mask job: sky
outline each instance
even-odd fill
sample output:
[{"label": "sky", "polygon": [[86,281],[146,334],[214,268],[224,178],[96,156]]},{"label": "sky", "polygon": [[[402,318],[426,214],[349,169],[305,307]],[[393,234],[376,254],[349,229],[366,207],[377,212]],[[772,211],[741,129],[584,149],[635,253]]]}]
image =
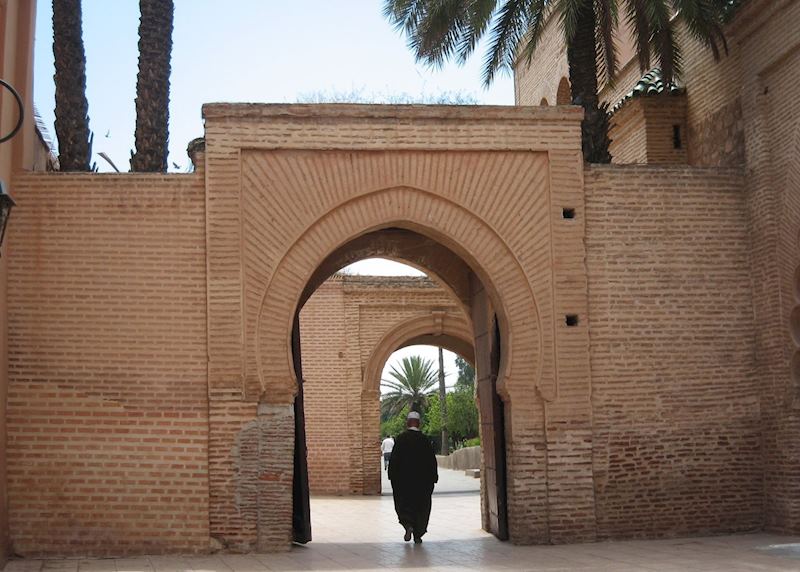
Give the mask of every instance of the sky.
[{"label": "sky", "polygon": [[[188,169],[187,142],[203,134],[201,107],[206,102],[259,102],[288,103],[302,101],[319,94],[356,93],[378,99],[403,95],[432,98],[444,92],[464,95],[482,104],[513,104],[513,81],[504,74],[486,91],[480,81],[481,50],[463,67],[450,63],[439,71],[415,62],[404,37],[382,16],[383,0],[228,0],[175,0],[170,109],[170,170],[181,171]],[[82,0],[90,126],[95,135],[94,152],[105,152],[121,171],[128,171],[135,123],[135,89],[138,66],[138,0]],[[35,55],[34,101],[55,141],[51,2],[40,0],[37,4]],[[112,169],[102,158],[94,157],[100,171]]]},{"label": "sky", "polygon": [[[377,101],[396,98],[433,100],[445,93],[483,104],[513,105],[513,80],[501,74],[489,89],[484,89],[480,77],[482,48],[462,67],[451,63],[438,70],[416,63],[404,37],[382,16],[383,0],[228,0],[175,0],[170,106],[170,171],[188,171],[187,142],[204,134],[200,107],[207,102],[253,102],[286,103],[314,100],[333,94],[354,93]],[[135,91],[138,62],[138,0],[82,0],[90,129],[95,133],[93,160],[101,172],[113,168],[96,153],[104,152],[121,172],[128,171],[135,123]],[[38,1],[35,46],[34,102],[55,143],[51,2]],[[415,269],[387,261],[369,260],[350,266],[351,273],[384,275],[419,274]],[[417,354],[438,363],[437,351],[431,347],[413,346],[392,354],[387,369],[401,357]],[[454,353],[444,352],[448,386],[455,383]]]}]

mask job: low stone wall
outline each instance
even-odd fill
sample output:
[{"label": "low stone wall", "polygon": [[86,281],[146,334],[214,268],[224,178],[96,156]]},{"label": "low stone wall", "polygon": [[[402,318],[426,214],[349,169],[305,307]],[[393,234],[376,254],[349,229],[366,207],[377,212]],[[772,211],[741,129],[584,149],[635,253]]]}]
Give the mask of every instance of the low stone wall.
[{"label": "low stone wall", "polygon": [[478,445],[474,447],[467,447],[459,449],[447,456],[437,455],[437,463],[440,468],[459,470],[480,469],[481,455],[481,449]]}]

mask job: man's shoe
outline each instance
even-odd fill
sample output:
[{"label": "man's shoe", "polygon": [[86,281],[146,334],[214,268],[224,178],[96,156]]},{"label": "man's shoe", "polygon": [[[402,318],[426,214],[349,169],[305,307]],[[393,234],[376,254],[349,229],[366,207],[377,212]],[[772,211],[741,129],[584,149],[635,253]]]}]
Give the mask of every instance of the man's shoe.
[{"label": "man's shoe", "polygon": [[422,538],[418,536],[414,535],[414,544],[421,544],[422,542]]},{"label": "man's shoe", "polygon": [[411,540],[413,532],[412,528],[410,526],[406,526],[405,529],[405,534],[403,538],[406,542],[410,540]]}]

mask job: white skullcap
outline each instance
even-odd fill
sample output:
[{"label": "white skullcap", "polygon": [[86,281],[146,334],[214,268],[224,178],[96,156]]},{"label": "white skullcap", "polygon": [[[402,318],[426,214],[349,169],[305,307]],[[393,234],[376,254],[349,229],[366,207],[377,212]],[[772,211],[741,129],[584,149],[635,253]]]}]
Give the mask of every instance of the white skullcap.
[{"label": "white skullcap", "polygon": [[409,420],[413,419],[418,420],[420,420],[420,416],[419,412],[415,411],[412,411],[408,413],[407,419]]}]

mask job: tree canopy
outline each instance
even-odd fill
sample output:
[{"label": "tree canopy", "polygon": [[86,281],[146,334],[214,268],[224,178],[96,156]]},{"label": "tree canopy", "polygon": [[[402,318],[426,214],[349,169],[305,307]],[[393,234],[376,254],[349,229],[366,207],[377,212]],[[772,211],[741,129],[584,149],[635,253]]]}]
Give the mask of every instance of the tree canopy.
[{"label": "tree canopy", "polygon": [[623,19],[631,31],[640,67],[644,73],[656,60],[667,83],[681,70],[681,48],[677,41],[675,13],[680,15],[691,35],[708,47],[718,58],[721,48],[726,49],[722,26],[741,0],[385,0],[384,14],[395,26],[406,34],[409,47],[419,61],[438,67],[452,58],[462,65],[473,53],[484,36],[488,36],[488,46],[483,62],[483,83],[490,85],[499,71],[511,72],[520,64],[531,65],[549,17],[557,18],[562,31],[569,67],[572,104],[584,106],[585,116],[582,126],[584,158],[589,162],[610,162],[607,112],[598,99],[598,77],[612,83],[618,68],[616,39]]},{"label": "tree canopy", "polygon": [[402,359],[399,368],[394,364],[389,372],[390,379],[381,381],[382,388],[389,390],[383,396],[381,402],[381,409],[389,417],[394,416],[404,408],[411,410],[422,412],[429,398],[437,390],[438,381],[433,362],[418,356],[411,356]]}]

